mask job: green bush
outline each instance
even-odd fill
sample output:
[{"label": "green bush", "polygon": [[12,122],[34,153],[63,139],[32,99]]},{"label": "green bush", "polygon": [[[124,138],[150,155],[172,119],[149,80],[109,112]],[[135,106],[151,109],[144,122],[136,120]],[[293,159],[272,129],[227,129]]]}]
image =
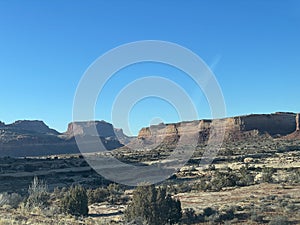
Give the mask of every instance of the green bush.
[{"label": "green bush", "polygon": [[272,174],[273,176],[274,170],[271,168],[263,167],[262,172],[262,176],[261,178],[262,182],[269,183],[270,183],[274,182],[273,178]]},{"label": "green bush", "polygon": [[182,216],[181,204],[179,200],[173,199],[172,200],[171,196],[166,194],[166,188],[160,188],[156,189],[153,184],[149,186],[139,186],[134,192],[132,201],[127,208],[125,212],[125,216],[128,221],[133,221],[142,220],[148,224],[155,225],[160,225],[168,223],[169,224],[174,224],[178,222]]},{"label": "green bush", "polygon": [[13,208],[17,208],[20,203],[21,203],[23,199],[19,194],[15,193],[10,194],[6,193],[1,193],[0,196],[0,206],[8,205],[12,207]]},{"label": "green bush", "polygon": [[61,202],[61,208],[63,212],[69,214],[79,216],[83,215],[84,216],[88,215],[88,199],[86,191],[82,186],[78,185],[77,186],[73,186],[66,192],[64,197]]},{"label": "green bush", "polygon": [[225,172],[216,171],[213,177],[209,186],[208,187],[212,190],[216,191],[220,191],[223,187],[231,187],[236,186],[239,179],[235,173],[230,169],[229,169]]},{"label": "green bush", "polygon": [[204,209],[203,212],[203,216],[208,217],[217,213],[218,212],[210,207],[208,207]]},{"label": "green bush", "polygon": [[29,195],[25,202],[25,207],[28,209],[35,208],[33,207],[44,208],[50,205],[49,204],[50,195],[48,191],[48,187],[46,183],[42,180],[39,180],[38,177],[34,177],[34,178],[31,185],[29,186],[28,191]]},{"label": "green bush", "polygon": [[106,201],[108,199],[109,193],[107,189],[103,188],[98,188],[93,190],[91,189],[87,190],[87,192],[88,200],[89,204],[98,203]]},{"label": "green bush", "polygon": [[239,178],[238,185],[241,186],[248,186],[254,184],[254,177],[249,170],[248,166],[242,166],[239,170],[240,176],[240,180]]},{"label": "green bush", "polygon": [[300,169],[296,170],[292,171],[293,172],[289,175],[288,179],[288,182],[291,184],[299,184],[300,182]]},{"label": "green bush", "polygon": [[123,191],[119,185],[114,183],[111,183],[107,188],[109,194],[108,199],[109,203],[114,204],[119,201],[120,201],[122,193],[123,193]]},{"label": "green bush", "polygon": [[197,216],[194,209],[192,208],[189,208],[185,209],[182,215],[182,219],[181,220],[183,223],[188,225],[193,224],[197,222]]},{"label": "green bush", "polygon": [[233,207],[228,207],[224,210],[222,211],[224,212],[221,212],[219,217],[220,221],[233,220],[235,216],[235,208]]}]

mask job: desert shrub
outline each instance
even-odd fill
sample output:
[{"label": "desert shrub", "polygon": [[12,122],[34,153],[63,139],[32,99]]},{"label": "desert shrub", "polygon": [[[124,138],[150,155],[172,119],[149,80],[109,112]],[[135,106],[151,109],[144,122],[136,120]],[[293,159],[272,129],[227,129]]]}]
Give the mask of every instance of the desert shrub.
[{"label": "desert shrub", "polygon": [[210,207],[208,207],[204,209],[203,212],[203,216],[208,217],[212,215],[217,213],[217,211]]},{"label": "desert shrub", "polygon": [[272,176],[274,172],[275,171],[271,168],[263,167],[262,171],[262,175],[261,180],[262,182],[271,183],[274,181]]},{"label": "desert shrub", "polygon": [[192,208],[188,208],[184,210],[182,216],[181,222],[188,225],[193,224],[199,222],[198,217],[196,214],[194,209]]},{"label": "desert shrub", "polygon": [[55,199],[62,199],[64,197],[65,193],[67,190],[67,188],[66,187],[58,188],[60,187],[55,187],[53,191],[52,195],[54,198]]},{"label": "desert shrub", "polygon": [[194,185],[194,189],[199,190],[207,191],[210,186],[208,185],[206,179],[201,179],[199,183],[197,183]]},{"label": "desert shrub", "polygon": [[285,209],[286,211],[291,213],[294,212],[298,211],[299,209],[299,208],[296,204],[292,202],[288,202],[288,203],[285,207]]},{"label": "desert shrub", "polygon": [[237,183],[238,185],[243,186],[248,186],[254,184],[254,177],[248,169],[248,166],[242,166],[239,170],[240,178]]},{"label": "desert shrub", "polygon": [[231,169],[227,169],[229,170],[225,172],[216,171],[214,175],[208,188],[212,190],[219,191],[224,187],[232,187],[237,185],[237,182],[239,179],[235,173]]},{"label": "desert shrub", "polygon": [[8,193],[1,193],[0,196],[0,206],[6,205],[8,201]]},{"label": "desert shrub", "polygon": [[20,203],[21,203],[23,199],[20,194],[14,193],[10,194],[6,193],[1,193],[0,196],[0,206],[8,205],[12,207],[13,208],[17,208]]},{"label": "desert shrub", "polygon": [[[235,213],[235,208],[226,206],[226,207],[218,211],[210,207],[205,208],[203,211],[203,215],[202,215],[205,220],[213,224],[215,223],[219,223],[218,224],[222,222],[223,223],[224,221],[233,220],[235,216],[234,211]],[[198,219],[197,223],[198,222],[201,222],[200,219],[201,218],[199,214]]]},{"label": "desert shrub", "polygon": [[111,183],[107,188],[109,195],[108,197],[108,201],[112,204],[114,204],[120,200],[123,190],[121,189],[120,185],[113,183]]},{"label": "desert shrub", "polygon": [[233,156],[234,155],[234,151],[231,149],[227,149],[225,150],[223,155],[226,156]]},{"label": "desert shrub", "polygon": [[186,193],[191,191],[192,189],[191,185],[190,185],[187,183],[181,183],[177,185],[177,189],[176,187],[178,193]]},{"label": "desert shrub", "polygon": [[220,221],[223,221],[230,220],[234,219],[235,215],[234,212],[235,214],[235,208],[233,207],[228,207],[226,208],[221,212],[219,217]]},{"label": "desert shrub", "polygon": [[209,224],[221,224],[219,223],[220,221],[220,216],[218,212],[208,217],[205,217],[205,220],[209,222]]},{"label": "desert shrub", "polygon": [[92,190],[93,189],[88,189],[87,192],[88,200],[89,204],[98,203],[105,201],[106,201],[109,195],[109,191],[107,189],[99,187],[99,188]]},{"label": "desert shrub", "polygon": [[31,184],[28,189],[28,193],[29,195],[25,202],[25,207],[28,209],[35,208],[33,207],[43,208],[47,207],[49,204],[50,195],[48,191],[48,187],[46,183],[42,180],[39,180],[38,177],[34,177],[34,178]]},{"label": "desert shrub", "polygon": [[276,217],[269,222],[269,225],[289,225],[290,223],[287,218],[288,217],[281,216],[277,216],[279,217]]},{"label": "desert shrub", "polygon": [[288,182],[292,184],[296,184],[300,183],[300,169],[296,170],[295,170],[290,174],[288,178]]},{"label": "desert shrub", "polygon": [[250,219],[253,221],[258,223],[262,223],[263,221],[263,216],[258,214],[257,210],[253,209],[251,209],[250,215]]},{"label": "desert shrub", "polygon": [[78,185],[74,186],[73,186],[66,192],[64,197],[61,202],[61,208],[63,212],[69,214],[78,216],[82,215],[84,216],[88,215],[88,199],[86,191],[82,186]]},{"label": "desert shrub", "polygon": [[181,205],[180,200],[172,199],[170,195],[167,195],[165,188],[160,188],[156,189],[153,184],[149,186],[139,186],[134,192],[132,201],[127,208],[125,212],[125,216],[128,221],[132,221],[137,219],[137,218],[141,219],[148,224],[155,225],[159,225],[168,223],[170,224],[174,224],[178,222],[182,216]]}]

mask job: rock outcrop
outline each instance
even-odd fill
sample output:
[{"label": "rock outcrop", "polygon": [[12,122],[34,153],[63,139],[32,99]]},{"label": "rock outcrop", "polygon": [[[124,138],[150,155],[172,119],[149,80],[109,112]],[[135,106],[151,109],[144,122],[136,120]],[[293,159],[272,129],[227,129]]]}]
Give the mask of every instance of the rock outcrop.
[{"label": "rock outcrop", "polygon": [[299,128],[299,114],[279,112],[272,114],[255,114],[242,116],[238,116],[224,119],[214,120],[201,120],[182,123],[166,124],[161,124],[144,128],[141,129],[137,138],[147,143],[156,144],[160,143],[167,139],[168,143],[172,140],[174,143],[181,135],[186,134],[184,135],[198,133],[198,143],[203,143],[208,140],[212,124],[217,123],[223,125],[219,128],[225,130],[225,141],[232,141],[262,134],[266,134],[274,137],[285,136],[292,133]]},{"label": "rock outcrop", "polygon": [[[81,140],[95,147],[90,151],[105,150],[109,150],[121,147],[123,145],[118,139],[115,133],[112,125],[106,122],[102,121],[75,122],[69,124],[67,132],[61,134],[53,129],[51,129],[41,121],[22,120],[11,124],[5,125],[3,122],[0,126],[0,157],[5,156],[21,157],[28,156],[35,156],[57,154],[63,154],[80,153],[74,136],[80,136]],[[100,138],[105,148],[106,149],[97,149],[95,138],[91,137],[94,135],[91,130],[91,125],[96,123],[97,132],[100,133],[96,136]],[[125,141],[126,137],[121,130],[118,130],[118,133]]]},{"label": "rock outcrop", "polygon": [[62,135],[64,136],[68,139],[72,138],[75,136],[98,136],[107,139],[115,139],[124,144],[128,143],[130,141],[130,137],[129,137],[124,134],[122,129],[114,128],[112,124],[109,123],[102,120],[103,121],[99,121],[73,122],[68,124],[68,128],[66,132]]},{"label": "rock outcrop", "polygon": [[[127,137],[124,133],[122,129],[115,129],[112,124],[102,121],[73,122],[68,125],[68,130],[62,134],[50,128],[42,121],[36,121],[23,120],[7,125],[0,121],[0,156],[13,156],[17,157],[28,156],[35,156],[55,154],[67,154],[79,152],[77,144],[75,139],[78,138],[93,147],[90,151],[97,151],[105,149],[98,149],[95,139],[100,138],[105,148],[109,150],[121,147],[125,144],[132,148],[138,148],[142,147],[149,148],[153,145],[165,147],[172,146],[179,140],[185,139],[184,145],[195,144],[205,144],[208,140],[213,130],[223,129],[225,132],[225,141],[230,141],[241,140],[261,135],[267,135],[271,138],[286,138],[291,139],[300,138],[300,130],[299,132],[300,121],[299,114],[282,112],[271,114],[258,114],[242,116],[213,120],[200,120],[167,124],[160,124],[142,128],[136,138]],[[96,127],[97,135],[93,131],[93,127]]]},{"label": "rock outcrop", "polygon": [[[83,135],[95,135],[102,137],[114,137],[116,136],[112,124],[108,123],[104,121],[89,121],[85,122],[75,122],[69,123],[68,128],[66,134],[70,136]],[[96,127],[97,134],[94,133],[93,127]]]},{"label": "rock outcrop", "polygon": [[15,122],[5,126],[13,130],[20,130],[32,132],[44,134],[50,134],[57,135],[60,133],[53,129],[51,129],[42,121],[36,120],[19,120]]}]

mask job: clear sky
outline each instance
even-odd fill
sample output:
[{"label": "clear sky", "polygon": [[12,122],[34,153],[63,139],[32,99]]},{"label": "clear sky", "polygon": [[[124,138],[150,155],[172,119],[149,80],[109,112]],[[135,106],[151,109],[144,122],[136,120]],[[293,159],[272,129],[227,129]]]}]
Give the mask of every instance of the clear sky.
[{"label": "clear sky", "polygon": [[[174,42],[188,48],[197,54],[212,68],[224,94],[228,116],[253,113],[268,113],[278,111],[300,111],[300,0],[269,0],[227,1],[201,0],[181,1],[175,0],[155,1],[102,1],[56,0],[40,1],[36,0],[16,1],[0,0],[0,120],[9,123],[19,119],[42,119],[51,127],[64,132],[68,122],[72,121],[72,106],[76,88],[84,72],[93,61],[110,49],[129,42],[143,40],[161,40]],[[172,79],[186,89],[196,103],[201,118],[211,116],[202,92],[193,87],[193,83],[180,72],[162,65],[147,63],[133,68],[127,68],[120,72],[126,74],[122,79],[117,75],[112,78],[99,101],[104,101],[96,111],[97,119],[111,120],[110,110],[114,97],[125,85],[142,76],[159,75]],[[129,119],[132,131],[134,135],[140,127],[149,125],[149,122],[157,117],[162,118],[167,122],[176,122],[178,118],[175,110],[167,103],[158,99],[147,98],[139,103],[132,109]]]}]

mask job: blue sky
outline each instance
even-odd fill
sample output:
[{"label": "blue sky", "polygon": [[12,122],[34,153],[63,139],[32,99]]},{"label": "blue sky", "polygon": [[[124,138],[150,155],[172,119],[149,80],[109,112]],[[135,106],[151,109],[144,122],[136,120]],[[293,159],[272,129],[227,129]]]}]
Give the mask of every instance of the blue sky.
[{"label": "blue sky", "polygon": [[[228,116],[253,113],[268,113],[278,111],[300,111],[300,92],[298,88],[300,81],[300,3],[296,0],[213,1],[87,1],[72,0],[59,1],[55,0],[47,1],[30,0],[24,1],[0,1],[0,120],[9,123],[19,119],[42,119],[51,127],[62,131],[66,130],[67,123],[72,120],[72,106],[77,85],[85,71],[91,63],[108,50],[129,42],[143,40],[161,40],[173,42],[188,48],[200,56],[212,68],[224,94]],[[114,76],[100,98],[96,110],[97,119],[111,120],[110,109],[113,99],[122,87],[137,78],[150,75],[161,75],[180,83],[191,96],[198,108],[200,118],[210,116],[209,108],[201,91],[194,88],[193,83],[180,72],[162,65],[147,64],[119,71],[127,76]],[[178,120],[177,112],[168,103],[161,100],[147,98],[134,107],[129,118],[132,134],[136,133],[140,127],[149,125],[150,121],[157,117],[163,118],[167,122],[174,122]]]}]

